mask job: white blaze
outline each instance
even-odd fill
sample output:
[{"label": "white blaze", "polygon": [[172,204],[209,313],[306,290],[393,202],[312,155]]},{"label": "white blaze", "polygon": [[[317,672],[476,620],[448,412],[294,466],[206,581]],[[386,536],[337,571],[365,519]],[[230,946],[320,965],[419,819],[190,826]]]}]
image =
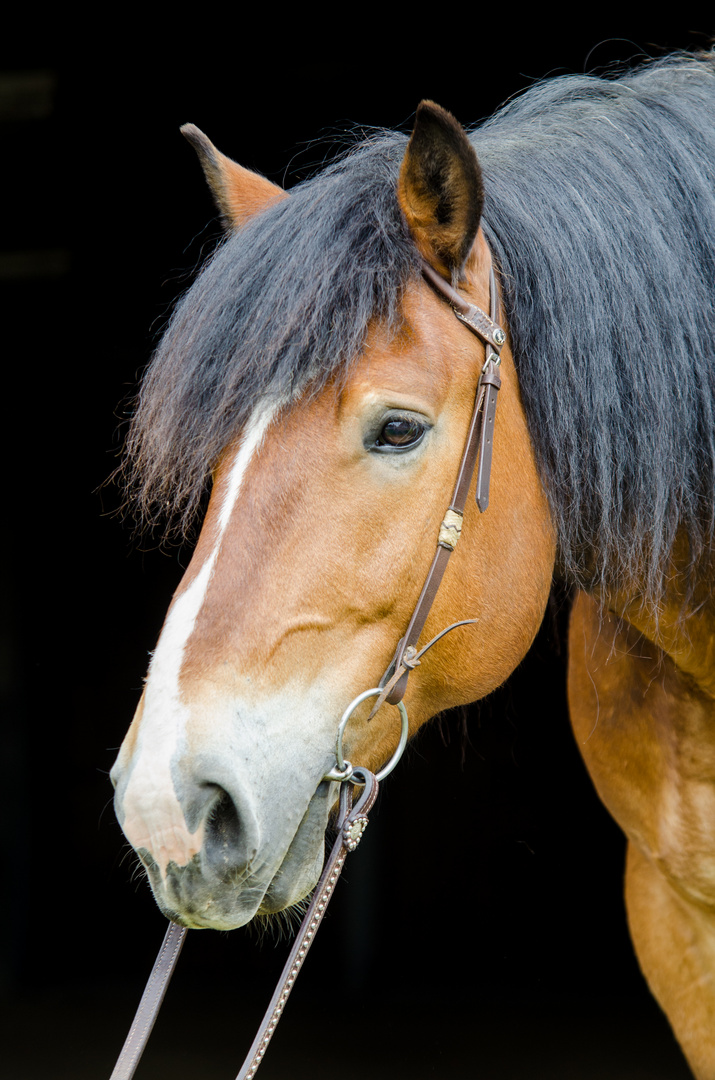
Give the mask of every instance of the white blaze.
[{"label": "white blaze", "polygon": [[186,648],[203,605],[225,532],[228,525],[249,464],[279,406],[275,406],[258,408],[248,424],[231,469],[218,520],[218,533],[213,550],[190,585],[174,602],[155,649],[147,677],[144,706],[131,764],[131,771],[123,799],[124,816],[123,830],[133,847],[147,849],[164,872],[170,860],[178,866],[186,865],[201,848],[203,840],[203,824],[192,835],[188,832],[183,812],[174,789],[171,767],[180,746],[185,740],[190,711],[182,700],[179,680]]}]

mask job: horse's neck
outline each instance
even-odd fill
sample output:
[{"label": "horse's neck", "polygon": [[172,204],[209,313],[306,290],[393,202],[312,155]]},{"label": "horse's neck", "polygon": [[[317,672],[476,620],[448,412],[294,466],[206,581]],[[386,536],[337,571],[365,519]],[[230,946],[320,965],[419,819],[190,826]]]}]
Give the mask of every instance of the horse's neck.
[{"label": "horse's neck", "polygon": [[688,586],[682,568],[685,562],[675,556],[663,598],[656,610],[645,606],[640,598],[633,598],[625,593],[609,595],[605,607],[631,625],[656,645],[671,658],[681,672],[693,680],[701,691],[715,699],[715,603],[710,572],[704,573]]}]

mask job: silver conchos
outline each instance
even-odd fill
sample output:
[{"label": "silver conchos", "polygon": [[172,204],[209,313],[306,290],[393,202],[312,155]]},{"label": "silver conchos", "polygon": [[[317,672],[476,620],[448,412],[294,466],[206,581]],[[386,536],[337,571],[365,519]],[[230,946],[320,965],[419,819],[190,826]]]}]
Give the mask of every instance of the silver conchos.
[{"label": "silver conchos", "polygon": [[367,826],[369,819],[365,816],[360,816],[353,821],[345,825],[343,831],[344,841],[345,845],[350,852],[354,851],[358,845]]}]

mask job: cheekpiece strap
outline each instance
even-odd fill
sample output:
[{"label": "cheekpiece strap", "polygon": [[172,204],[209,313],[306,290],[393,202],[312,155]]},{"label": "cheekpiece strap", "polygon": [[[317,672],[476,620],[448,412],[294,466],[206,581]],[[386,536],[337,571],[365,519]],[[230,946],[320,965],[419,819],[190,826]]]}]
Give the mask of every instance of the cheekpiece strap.
[{"label": "cheekpiece strap", "polygon": [[458,319],[483,341],[486,347],[486,357],[478,383],[475,404],[452,498],[441,526],[435,554],[423,588],[405,634],[398,644],[394,658],[381,683],[383,689],[370,714],[371,719],[385,700],[396,705],[404,695],[409,674],[415,665],[413,657],[418,656],[417,643],[442,580],[449,557],[456,546],[462,529],[462,518],[477,461],[476,502],[481,513],[488,508],[494,425],[498,391],[501,385],[499,371],[500,351],[506,340],[505,332],[496,320],[498,299],[493,265],[490,269],[490,315],[468,302],[423,259],[422,273],[428,283],[448,301]]}]

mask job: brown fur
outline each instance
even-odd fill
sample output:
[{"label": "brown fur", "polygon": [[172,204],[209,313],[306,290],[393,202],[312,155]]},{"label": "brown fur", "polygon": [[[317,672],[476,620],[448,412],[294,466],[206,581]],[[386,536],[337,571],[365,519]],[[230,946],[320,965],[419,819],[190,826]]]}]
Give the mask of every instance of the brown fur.
[{"label": "brown fur", "polygon": [[[182,675],[189,695],[248,670],[256,688],[282,684],[296,670],[309,682],[333,671],[346,700],[378,681],[409,618],[426,575],[459,464],[484,353],[483,346],[459,325],[447,305],[422,283],[405,299],[405,327],[398,342],[387,340],[377,327],[351,380],[341,391],[333,388],[287,413],[251,464],[190,645]],[[454,632],[438,644],[412,678],[406,701],[413,730],[441,709],[481,698],[502,683],[526,652],[540,623],[551,583],[555,539],[528,439],[511,357],[505,349],[495,439],[497,448],[489,512],[482,516],[469,498],[462,535],[423,633],[424,640],[457,619],[478,617],[477,625]],[[374,394],[404,402],[442,419],[442,430],[428,459],[385,486],[384,471],[366,458],[354,421]],[[351,724],[348,752],[361,762],[377,769],[394,749],[397,733],[394,709],[385,705],[370,725]],[[224,477],[220,469],[206,525],[210,529],[221,502]],[[190,583],[211,548],[200,544],[182,587]],[[475,302],[486,305],[488,296],[484,279],[470,291]],[[480,236],[481,266],[488,266],[488,254]],[[500,551],[499,559],[484,562],[483,551]],[[519,445],[518,455],[503,449]]]},{"label": "brown fur", "polygon": [[603,615],[594,599],[580,593],[572,612],[569,657],[569,700],[572,722],[578,744],[601,798],[629,839],[626,890],[629,925],[640,963],[653,992],[664,1009],[699,1080],[715,1080],[715,703],[710,656],[715,635],[715,605],[711,599],[687,613],[688,639],[672,613],[681,614],[679,597],[667,599],[657,624],[638,610],[632,615],[637,624],[611,611]]},{"label": "brown fur", "polygon": [[401,168],[398,184],[398,199],[410,231],[421,254],[427,261],[447,277],[460,277],[476,236],[483,204],[483,190],[481,172],[475,153],[462,127],[450,113],[429,101],[423,101],[418,108],[414,127]]},{"label": "brown fur", "polygon": [[[348,380],[292,405],[273,424],[248,467],[201,609],[185,649],[181,680],[183,700],[211,723],[211,702],[251,685],[258,693],[298,682],[320,687],[339,713],[354,696],[377,683],[403,633],[422,586],[456,474],[484,355],[483,346],[456,321],[448,306],[421,280],[405,291],[403,329],[396,339],[375,324]],[[569,697],[574,732],[599,794],[628,837],[627,902],[632,936],[646,976],[700,1080],[715,1080],[715,603],[708,589],[683,597],[676,574],[657,618],[627,597],[577,596],[570,627]],[[529,438],[510,349],[505,347],[495,432],[491,504],[483,517],[469,497],[462,536],[429,616],[422,641],[457,619],[478,619],[440,641],[410,678],[406,701],[413,731],[441,709],[483,697],[503,681],[527,651],[543,615],[554,564],[556,539]],[[422,104],[400,175],[397,197],[420,253],[446,276],[464,273],[465,297],[487,308],[489,252],[478,226],[482,195],[478,165],[456,121],[430,102]],[[433,420],[429,453],[417,454],[392,471],[363,445],[361,421],[373,400],[419,411]],[[282,193],[220,155],[195,128],[188,130],[223,214],[233,225]],[[390,756],[398,739],[394,709],[385,705],[368,725],[369,701],[350,723],[345,750],[355,763],[377,768]],[[177,597],[187,588],[212,550],[234,448],[218,469],[204,530]],[[124,755],[128,761],[141,715],[141,705]]]},{"label": "brown fur", "polygon": [[287,192],[258,174],[244,168],[218,151],[205,134],[193,124],[184,124],[180,131],[193,147],[196,152],[224,224],[228,228],[234,228],[276,200],[286,198]]}]

